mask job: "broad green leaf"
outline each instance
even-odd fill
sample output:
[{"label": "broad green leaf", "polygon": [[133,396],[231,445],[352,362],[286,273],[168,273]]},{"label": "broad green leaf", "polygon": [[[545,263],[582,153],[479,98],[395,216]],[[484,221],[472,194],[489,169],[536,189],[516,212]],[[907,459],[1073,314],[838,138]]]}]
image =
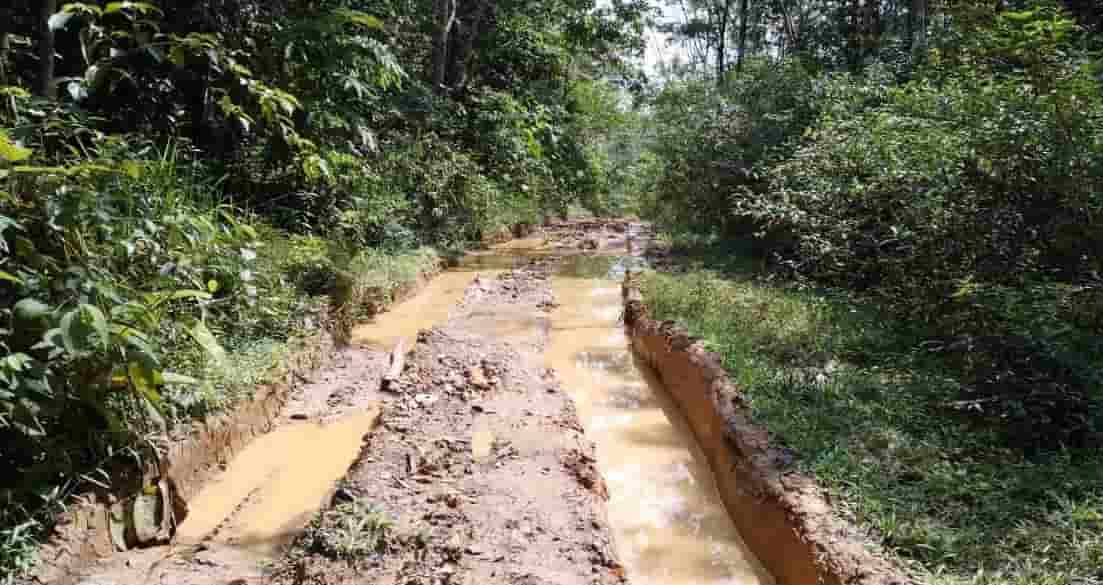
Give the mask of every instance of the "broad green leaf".
[{"label": "broad green leaf", "polygon": [[66,12],[62,11],[51,15],[48,20],[48,25],[51,31],[57,31],[65,28],[70,20],[76,15],[71,12]]},{"label": "broad green leaf", "polygon": [[14,314],[21,319],[26,320],[34,320],[45,316],[49,314],[51,310],[49,306],[39,300],[31,298],[24,298],[15,304],[13,308]]},{"label": "broad green leaf", "polygon": [[141,14],[161,14],[161,10],[153,5],[143,2],[121,1],[123,2],[111,2],[106,5],[104,9],[104,14],[110,14],[119,12],[123,10],[133,10]]},{"label": "broad green leaf", "polygon": [[5,133],[0,130],[0,160],[6,161],[11,163],[18,162],[28,159],[32,155],[33,151],[22,146],[15,142],[11,141]]},{"label": "broad green leaf", "polygon": [[372,29],[379,30],[383,29],[383,23],[380,19],[365,12],[342,8],[334,11],[334,14],[349,23],[356,24]]},{"label": "broad green leaf", "polygon": [[148,368],[142,363],[138,361],[133,361],[128,364],[128,377],[134,389],[143,397],[156,407],[162,403],[162,399],[156,388],[154,371]]},{"label": "broad green leaf", "polygon": [[91,325],[99,337],[99,344],[104,350],[108,347],[110,340],[110,334],[108,324],[104,314],[98,307],[88,304],[82,304],[79,308],[82,314],[82,318],[86,318],[91,321]]},{"label": "broad green leaf", "polygon": [[209,300],[212,298],[211,294],[202,291],[189,289],[187,290],[180,290],[173,293],[169,298],[173,300],[191,299],[204,300]]},{"label": "broad green leaf", "polygon": [[94,64],[85,71],[85,80],[88,88],[92,91],[97,91],[102,87],[106,80],[110,69],[109,67],[100,66],[99,64]]},{"label": "broad green leaf", "polygon": [[12,168],[13,173],[30,174],[63,175],[68,175],[68,169],[56,166],[52,167],[32,166],[20,165]]},{"label": "broad green leaf", "polygon": [[132,179],[137,179],[141,177],[143,167],[138,161],[125,161],[120,164],[123,173]]},{"label": "broad green leaf", "polygon": [[0,270],[0,280],[5,280],[17,284],[23,284],[23,281],[19,278],[5,271]]},{"label": "broad green leaf", "polygon": [[0,96],[22,98],[30,98],[32,94],[23,88],[16,86],[0,86]]},{"label": "broad green leaf", "polygon": [[197,386],[201,384],[201,380],[188,376],[166,371],[160,373],[161,380],[165,384],[190,385]]},{"label": "broad green leaf", "polygon": [[92,15],[97,17],[102,16],[103,10],[98,6],[80,2],[75,3],[68,3],[62,6],[61,12]]},{"label": "broad green leaf", "polygon": [[159,366],[160,362],[157,358],[156,354],[146,338],[135,335],[125,335],[124,340],[130,349],[127,351],[127,355],[138,358],[149,367],[154,367]]},{"label": "broad green leaf", "polygon": [[84,339],[78,327],[80,328],[79,309],[75,309],[68,312],[62,317],[59,328],[63,345],[68,352],[75,353],[85,350],[80,345]]},{"label": "broad green leaf", "polygon": [[229,365],[226,353],[215,337],[202,321],[196,321],[194,325],[188,329],[188,333],[216,364],[219,368],[225,368]]}]

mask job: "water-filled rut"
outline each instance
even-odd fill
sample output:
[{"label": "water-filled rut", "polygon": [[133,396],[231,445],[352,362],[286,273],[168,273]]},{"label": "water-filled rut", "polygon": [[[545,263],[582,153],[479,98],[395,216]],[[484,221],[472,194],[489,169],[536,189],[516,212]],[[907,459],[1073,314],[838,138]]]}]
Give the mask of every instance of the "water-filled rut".
[{"label": "water-filled rut", "polygon": [[682,413],[650,370],[631,351],[620,320],[622,305],[619,282],[610,273],[604,277],[587,277],[586,273],[600,272],[602,257],[585,261],[591,269],[578,271],[579,261],[568,261],[552,283],[559,307],[552,315],[552,337],[546,360],[557,371],[578,408],[588,436],[597,444],[598,466],[606,480],[610,494],[609,517],[631,583],[681,585],[771,583],[770,578],[746,548],[718,496],[710,470]]}]

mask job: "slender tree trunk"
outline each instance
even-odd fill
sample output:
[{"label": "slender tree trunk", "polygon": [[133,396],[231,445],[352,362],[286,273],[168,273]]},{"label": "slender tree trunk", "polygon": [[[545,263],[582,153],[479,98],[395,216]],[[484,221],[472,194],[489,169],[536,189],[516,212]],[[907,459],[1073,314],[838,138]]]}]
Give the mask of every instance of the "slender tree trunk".
[{"label": "slender tree trunk", "polygon": [[881,4],[880,0],[864,0],[862,19],[862,53],[863,59],[871,54],[879,52],[880,44],[883,31],[882,26]]},{"label": "slender tree trunk", "polygon": [[740,24],[738,40],[738,51],[736,67],[736,72],[741,74],[745,57],[746,47],[746,38],[748,23],[748,0],[741,0],[740,9]]},{"label": "slender tree trunk", "polygon": [[49,19],[57,10],[57,0],[42,0],[39,24],[41,30],[40,47],[40,66],[38,92],[41,97],[52,99],[56,97],[56,89],[54,84],[55,46],[55,36],[49,25]]},{"label": "slender tree trunk", "polygon": [[454,31],[450,39],[450,46],[448,58],[449,66],[445,78],[445,83],[449,89],[459,89],[466,85],[467,79],[467,67],[486,14],[490,7],[490,0],[477,0],[471,10],[461,18],[457,18],[453,25]]},{"label": "slender tree trunk", "polygon": [[730,14],[729,0],[724,0],[718,16],[717,62],[716,69],[718,86],[723,86],[725,82],[727,64],[726,63],[726,48],[727,32]]},{"label": "slender tree trunk", "polygon": [[6,66],[8,55],[10,50],[9,29],[12,19],[12,12],[10,8],[4,7],[0,9],[0,86],[7,85],[12,85],[8,80]]},{"label": "slender tree trunk", "polygon": [[434,4],[437,20],[437,27],[434,32],[431,70],[431,83],[434,92],[441,92],[444,87],[446,72],[448,68],[448,57],[450,41],[450,37],[455,21],[457,4],[458,0],[435,0]]},{"label": "slender tree trunk", "polygon": [[[10,28],[12,20],[12,10],[9,8],[0,8],[0,86],[15,85],[15,83],[9,79],[7,68],[7,62],[10,50]],[[17,125],[20,123],[20,119],[15,97],[10,96],[7,104],[10,108],[14,120]]]},{"label": "slender tree trunk", "polygon": [[795,48],[800,49],[797,46],[799,42],[787,4],[787,0],[780,0],[779,5],[781,9],[785,34],[785,39],[780,50],[781,56],[784,57],[790,54],[790,48]]},{"label": "slender tree trunk", "polygon": [[918,57],[922,56],[926,52],[927,46],[927,18],[928,4],[927,0],[911,0],[911,6],[909,12],[909,32],[911,40],[913,54]]},{"label": "slender tree trunk", "polygon": [[846,56],[849,69],[853,72],[857,71],[861,62],[861,49],[862,45],[861,38],[862,33],[861,20],[863,12],[861,4],[861,0],[851,0],[847,3],[846,12],[844,16],[845,21],[846,39]]}]

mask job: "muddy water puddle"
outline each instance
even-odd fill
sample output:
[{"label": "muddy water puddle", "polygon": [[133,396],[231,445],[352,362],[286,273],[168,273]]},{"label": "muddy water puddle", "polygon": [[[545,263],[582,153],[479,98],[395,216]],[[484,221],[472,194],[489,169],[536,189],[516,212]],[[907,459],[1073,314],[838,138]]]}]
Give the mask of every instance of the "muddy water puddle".
[{"label": "muddy water puddle", "polygon": [[[399,339],[405,338],[409,346],[419,330],[429,328],[435,324],[447,319],[449,312],[462,297],[466,288],[476,276],[476,271],[461,269],[441,273],[426,285],[425,289],[391,309],[378,314],[369,322],[354,328],[351,339],[353,343],[389,351],[396,345]],[[493,274],[492,270],[483,274]]]},{"label": "muddy water puddle", "polygon": [[721,502],[708,467],[683,416],[647,366],[633,357],[620,320],[622,305],[618,274],[624,268],[608,257],[594,256],[568,259],[552,282],[559,308],[552,314],[551,342],[546,357],[549,366],[555,368],[578,407],[589,438],[597,444],[598,464],[608,484],[610,521],[616,535],[619,551],[632,583],[673,585],[746,584],[773,583],[769,576],[747,550]]},{"label": "muddy water puddle", "polygon": [[330,489],[344,475],[359,453],[363,436],[371,431],[380,413],[377,406],[329,424],[308,422],[287,424],[255,440],[240,453],[217,479],[206,486],[189,504],[189,513],[176,532],[177,543],[192,544],[208,539],[248,550],[262,556],[272,556],[291,541],[321,506]]},{"label": "muddy water puddle", "polygon": [[[475,278],[490,279],[503,272],[523,266],[536,259],[545,258],[553,254],[553,249],[543,237],[529,237],[491,246],[484,250],[471,251],[454,260],[451,267],[434,278],[416,295],[377,315],[370,321],[353,329],[351,342],[389,351],[403,338],[411,345],[418,331],[429,328],[446,320]],[[499,329],[507,333],[524,329],[532,325],[528,316],[520,316],[523,322],[518,323],[517,315],[486,315],[489,327]]]},{"label": "muddy water puddle", "polygon": [[[226,469],[189,502],[189,513],[176,532],[177,543],[192,544],[208,541],[232,546],[262,558],[272,558],[293,541],[319,509],[337,481],[343,477],[360,452],[364,435],[370,432],[379,416],[379,408],[374,406],[327,423],[290,421],[252,442],[230,462]],[[490,278],[504,270],[529,262],[528,255],[539,255],[545,240],[530,237],[464,256],[455,267],[433,278],[420,292],[354,329],[352,339],[357,344],[389,352],[402,338],[410,347],[418,331],[444,321],[476,278]],[[475,328],[505,339],[520,337],[540,324],[533,315],[509,311],[473,315]],[[480,449],[488,451],[482,444],[493,440],[489,433],[479,441]]]}]

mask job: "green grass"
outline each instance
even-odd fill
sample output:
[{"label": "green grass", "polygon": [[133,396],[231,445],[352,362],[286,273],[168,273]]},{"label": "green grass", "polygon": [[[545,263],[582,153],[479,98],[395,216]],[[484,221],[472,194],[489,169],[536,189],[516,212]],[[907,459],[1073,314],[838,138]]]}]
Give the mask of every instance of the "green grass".
[{"label": "green grass", "polygon": [[321,512],[297,541],[295,554],[306,552],[315,553],[334,560],[342,559],[350,561],[367,557],[385,550],[395,524],[389,515],[372,504],[359,500],[340,503]]},{"label": "green grass", "polygon": [[398,288],[414,281],[422,274],[428,272],[440,264],[440,255],[433,248],[422,248],[405,253],[395,254],[370,249],[358,253],[348,265],[357,287],[379,289],[392,293]]},{"label": "green grass", "polygon": [[686,257],[690,270],[683,274],[646,273],[642,283],[645,300],[656,318],[680,321],[722,357],[726,367],[748,396],[753,416],[797,454],[797,466],[816,477],[832,496],[839,510],[900,558],[912,570],[929,583],[1087,584],[1103,582],[1103,455],[1093,450],[1070,450],[1027,455],[1007,444],[1006,435],[989,424],[979,424],[968,408],[985,408],[964,403],[954,368],[941,356],[923,349],[922,338],[905,326],[846,296],[773,285],[752,276],[752,263],[737,255],[719,259],[729,272],[708,272]]}]

